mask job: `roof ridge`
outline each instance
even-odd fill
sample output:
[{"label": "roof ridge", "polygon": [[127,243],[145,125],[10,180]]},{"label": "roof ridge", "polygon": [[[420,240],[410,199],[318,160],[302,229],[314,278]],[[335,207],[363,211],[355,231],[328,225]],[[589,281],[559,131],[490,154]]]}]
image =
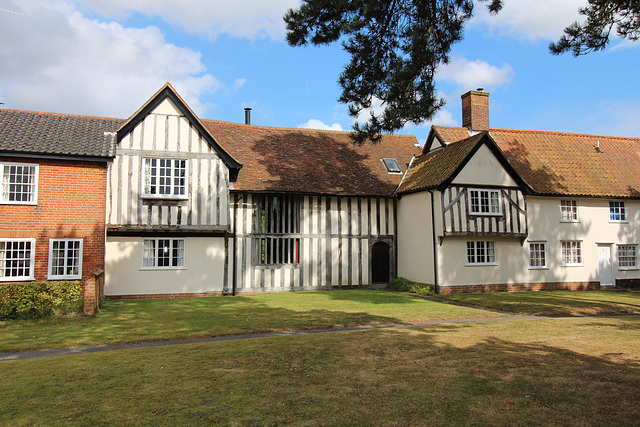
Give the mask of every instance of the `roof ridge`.
[{"label": "roof ridge", "polygon": [[21,113],[40,114],[52,116],[65,116],[70,117],[89,118],[107,120],[126,120],[122,118],[99,116],[86,115],[80,114],[62,113],[41,111],[29,110],[25,110],[6,108],[0,108],[0,112],[3,111],[9,111]]},{"label": "roof ridge", "polygon": [[493,127],[488,130],[491,131],[503,131],[508,132],[531,133],[541,133],[561,135],[579,136],[586,137],[610,138],[630,140],[640,140],[640,137],[631,137],[617,136],[597,134],[592,134],[575,132],[559,131],[540,130],[528,129],[521,129],[499,128],[493,128]]},{"label": "roof ridge", "polygon": [[[269,126],[263,125],[247,124],[238,122],[234,122],[216,119],[210,119],[200,118],[204,122],[213,122],[243,126],[254,128],[271,129],[276,130],[295,131],[318,132],[337,133],[346,135],[354,132],[352,131],[344,130],[322,129],[295,127]],[[395,134],[383,132],[382,134],[387,136],[398,137],[415,137],[415,135],[409,134]]]}]

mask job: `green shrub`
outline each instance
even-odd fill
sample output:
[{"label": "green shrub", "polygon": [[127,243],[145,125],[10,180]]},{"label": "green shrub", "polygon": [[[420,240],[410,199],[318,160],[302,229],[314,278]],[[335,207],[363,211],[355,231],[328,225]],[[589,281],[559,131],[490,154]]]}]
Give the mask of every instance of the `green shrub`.
[{"label": "green shrub", "polygon": [[80,306],[79,302],[82,288],[80,281],[59,281],[51,282],[5,283],[0,285],[0,320],[47,317],[55,315],[57,316],[77,311]]},{"label": "green shrub", "polygon": [[391,281],[387,287],[387,289],[403,292],[413,293],[423,295],[435,295],[434,288],[432,285],[430,285],[413,282],[405,278],[400,277]]}]

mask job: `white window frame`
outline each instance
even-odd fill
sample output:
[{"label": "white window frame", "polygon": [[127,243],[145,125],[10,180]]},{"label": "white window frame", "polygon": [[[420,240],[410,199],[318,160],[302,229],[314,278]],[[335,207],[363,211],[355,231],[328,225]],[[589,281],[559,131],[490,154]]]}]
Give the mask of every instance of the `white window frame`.
[{"label": "white window frame", "polygon": [[[496,258],[496,248],[495,241],[467,241],[465,247],[466,249],[465,256],[466,261],[465,265],[468,266],[497,265]],[[483,261],[478,261],[479,258],[483,258]]]},{"label": "white window frame", "polygon": [[561,266],[583,266],[584,264],[583,242],[579,240],[568,240],[564,241],[561,241]]},{"label": "white window frame", "polygon": [[579,222],[578,209],[578,205],[577,200],[573,199],[566,199],[560,201],[561,222]]},{"label": "white window frame", "polygon": [[[497,189],[472,189],[468,189],[469,205],[469,211],[471,215],[494,216],[498,216],[502,215],[502,208],[501,191]],[[482,212],[482,204],[483,194],[486,196],[488,212]],[[496,198],[491,196],[497,196],[497,207],[497,211],[494,209],[496,206],[491,202]],[[475,197],[477,200],[477,204],[472,203]],[[477,196],[473,195],[477,192]]]},{"label": "white window frame", "polygon": [[[35,244],[36,242],[34,238],[2,238],[0,241],[0,281],[19,281],[34,280],[35,249]],[[6,243],[21,243],[23,242],[29,243],[30,245],[29,252],[30,250],[29,267],[28,275],[16,276],[5,276],[6,270]],[[22,259],[26,261],[26,258]]]},{"label": "white window frame", "polygon": [[[38,193],[39,169],[39,165],[30,163],[6,162],[0,162],[0,178],[1,182],[0,195],[0,204],[27,205],[37,205]],[[28,183],[31,187],[30,197],[32,200],[26,201],[9,200],[9,191],[8,186],[11,185],[8,181],[9,174],[5,177],[7,170],[7,168],[16,167],[33,168],[33,182]],[[17,184],[21,186],[25,184]]]},{"label": "white window frame", "polygon": [[[186,251],[186,239],[167,236],[168,237],[148,238],[142,238],[141,265],[141,270],[165,270],[186,269],[185,265]],[[165,251],[169,252],[168,258],[170,262],[170,265],[159,266],[158,250],[161,244],[165,245],[167,240],[169,242],[169,246],[164,246]],[[174,250],[178,241],[178,244],[178,256],[174,257]],[[148,247],[153,243],[153,247]]]},{"label": "white window frame", "polygon": [[[142,160],[142,168],[141,172],[142,182],[142,197],[147,198],[176,199],[188,199],[188,159],[180,158],[144,157]],[[169,194],[160,194],[160,179],[165,178],[160,175],[160,162],[171,162],[169,169],[170,173],[169,180]],[[175,180],[177,178],[176,173],[184,169],[184,185],[176,185]],[[155,194],[152,190],[151,180],[155,178]],[[175,167],[177,162],[184,162],[184,168],[179,167]],[[151,167],[157,168],[155,176],[151,175]],[[152,164],[154,161],[158,163],[154,167]],[[180,190],[183,189],[182,195]]]},{"label": "white window frame", "polygon": [[[529,241],[529,269],[548,269],[547,241]],[[540,265],[533,265],[538,264]]]},{"label": "white window frame", "polygon": [[[617,244],[617,250],[618,270],[638,270],[637,249],[637,244]],[[632,265],[623,265],[623,259],[628,261],[632,261]],[[626,253],[630,249],[633,254]]]},{"label": "white window frame", "polygon": [[[49,238],[49,245],[48,268],[48,280],[69,279],[82,279],[83,238]],[[55,260],[54,253],[54,247],[56,243],[64,243],[64,246],[62,258],[63,265],[61,266],[66,273],[71,268],[73,268],[73,262],[77,263],[77,274],[71,274],[67,273],[59,274],[54,274],[53,269]],[[69,257],[69,243],[79,243],[77,250],[78,252],[76,258]],[[60,250],[58,246],[57,250]]]},{"label": "white window frame", "polygon": [[[609,221],[612,222],[624,223],[627,222],[626,210],[626,206],[624,201],[609,201]],[[612,218],[615,216],[619,216],[619,219]]]}]

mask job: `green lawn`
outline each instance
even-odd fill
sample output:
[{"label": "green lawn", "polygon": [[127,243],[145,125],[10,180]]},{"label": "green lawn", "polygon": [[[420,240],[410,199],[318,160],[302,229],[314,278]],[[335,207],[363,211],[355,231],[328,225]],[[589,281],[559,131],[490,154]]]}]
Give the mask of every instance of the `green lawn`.
[{"label": "green lawn", "polygon": [[438,298],[454,301],[466,304],[520,314],[535,315],[582,315],[605,314],[623,314],[640,313],[640,291],[617,292],[613,291],[543,291],[541,292],[514,292],[438,295]]},{"label": "green lawn", "polygon": [[449,305],[385,291],[363,290],[342,290],[338,291],[301,292],[248,296],[192,298],[157,300],[131,300],[107,301],[99,314],[93,317],[0,322],[0,352],[47,348],[123,343],[281,331],[329,328],[348,326],[403,323],[437,319],[452,319],[492,317],[501,315],[471,308]]},{"label": "green lawn", "polygon": [[[637,425],[640,415],[640,322],[637,316],[606,318],[566,318],[488,323],[464,323],[305,335],[105,352],[1,363],[0,384],[0,425],[208,425],[213,424],[250,426],[295,425],[388,425],[407,426],[440,425],[502,426],[557,425],[576,426]],[[370,310],[377,305],[373,300],[364,303]],[[395,304],[405,306],[404,298]],[[288,307],[288,314],[299,312]],[[375,314],[385,319],[390,314]]]}]

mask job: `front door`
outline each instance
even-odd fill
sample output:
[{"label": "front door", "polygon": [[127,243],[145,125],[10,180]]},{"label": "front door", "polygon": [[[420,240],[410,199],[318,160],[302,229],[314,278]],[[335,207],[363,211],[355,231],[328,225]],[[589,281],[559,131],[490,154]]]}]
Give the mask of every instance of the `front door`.
[{"label": "front door", "polygon": [[613,286],[613,279],[611,259],[611,245],[605,244],[607,245],[598,245],[599,272],[600,286]]}]

